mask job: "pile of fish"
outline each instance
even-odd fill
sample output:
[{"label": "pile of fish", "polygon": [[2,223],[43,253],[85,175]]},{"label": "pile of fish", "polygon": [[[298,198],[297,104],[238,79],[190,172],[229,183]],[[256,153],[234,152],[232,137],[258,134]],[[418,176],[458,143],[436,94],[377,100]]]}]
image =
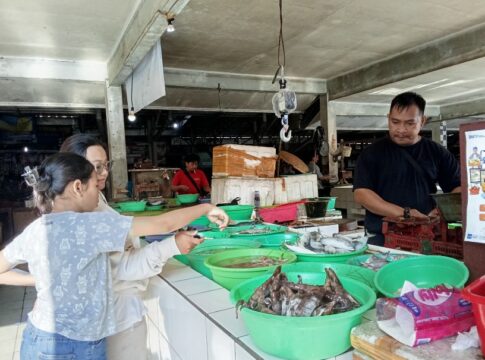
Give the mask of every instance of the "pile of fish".
[{"label": "pile of fish", "polygon": [[305,248],[313,252],[318,253],[334,254],[355,252],[364,247],[367,243],[367,237],[363,236],[353,237],[336,234],[330,236],[322,235],[320,232],[312,231],[303,234],[297,242],[297,246]]},{"label": "pile of fish", "polygon": [[382,253],[378,252],[378,253],[373,254],[363,261],[359,262],[361,266],[372,270],[377,271],[384,266],[391,262],[403,259],[409,257],[409,255],[401,254],[390,254],[390,252]]},{"label": "pile of fish", "polygon": [[242,257],[228,260],[229,262],[228,264],[223,262],[218,265],[228,268],[249,268],[264,267],[282,264],[288,261],[287,259],[283,258],[277,258],[265,256],[254,256],[250,257]]},{"label": "pile of fish", "polygon": [[326,276],[326,281],[324,285],[309,285],[303,284],[300,275],[298,283],[290,282],[285,274],[281,272],[281,266],[278,266],[271,277],[265,282],[257,288],[251,297],[248,301],[240,300],[236,307],[238,310],[242,307],[246,307],[256,311],[270,314],[288,316],[298,316],[302,317],[328,315],[350,311],[360,306],[359,302],[356,300],[344,289],[334,271],[330,268],[325,268]]}]

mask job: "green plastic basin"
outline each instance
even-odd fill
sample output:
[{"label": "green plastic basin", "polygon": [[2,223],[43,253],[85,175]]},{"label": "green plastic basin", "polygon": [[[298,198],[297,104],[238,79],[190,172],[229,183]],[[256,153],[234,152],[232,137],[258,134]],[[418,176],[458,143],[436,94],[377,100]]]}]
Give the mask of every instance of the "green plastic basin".
[{"label": "green plastic basin", "polygon": [[215,231],[204,231],[197,233],[202,237],[208,239],[214,239],[225,238],[229,238],[229,234],[224,230],[220,231],[213,230]]},{"label": "green plastic basin", "polygon": [[204,215],[192,221],[189,225],[196,226],[208,226],[210,223],[209,219],[207,218],[208,217]]},{"label": "green plastic basin", "polygon": [[376,288],[386,297],[398,297],[405,280],[409,281],[419,288],[428,288],[443,284],[447,284],[458,288],[462,288],[466,282],[469,276],[469,272],[466,266],[461,262],[453,258],[442,256],[431,255],[429,256],[419,256],[407,258],[390,263],[381,268],[377,273],[375,279]]},{"label": "green plastic basin", "polygon": [[125,202],[121,202],[117,204],[121,212],[140,212],[145,210],[146,205],[146,201],[129,201]]},{"label": "green plastic basin", "polygon": [[216,253],[220,253],[228,250],[252,248],[258,248],[262,245],[256,241],[245,239],[218,238],[216,239],[209,239],[198,245],[189,253],[185,255],[189,266],[209,279],[213,279],[211,271],[204,263],[206,258]]},{"label": "green plastic basin", "polygon": [[348,253],[340,254],[304,254],[296,253],[299,262],[315,262],[336,263],[346,263],[350,259],[356,256],[363,254],[367,250],[368,246],[367,245],[362,248],[356,251]]},{"label": "green plastic basin", "polygon": [[149,211],[158,211],[162,209],[162,205],[146,205],[146,210]]},{"label": "green plastic basin", "polygon": [[194,203],[198,200],[199,196],[199,194],[177,194],[176,198],[180,204],[189,204]]},{"label": "green plastic basin", "polygon": [[[366,285],[350,278],[340,277],[340,281],[346,290],[362,305],[358,308],[341,314],[313,317],[297,317],[281,316],[262,313],[247,308],[241,309],[241,315],[252,340],[258,348],[267,353],[285,359],[300,359],[311,360],[330,358],[342,353],[350,348],[350,332],[352,328],[360,324],[364,313],[374,306],[376,299],[376,293]],[[248,300],[255,290],[259,286],[272,275],[267,274],[262,276],[248,280],[234,287],[231,291],[230,297],[233,304],[241,299]],[[315,285],[325,283],[326,273],[301,273],[303,283]],[[289,280],[297,282],[299,272],[286,272]]]},{"label": "green plastic basin", "polygon": [[299,235],[296,233],[278,233],[262,236],[254,236],[250,238],[261,243],[262,248],[281,248],[282,244],[287,243],[294,244],[299,239]]},{"label": "green plastic basin", "polygon": [[252,213],[254,209],[254,206],[250,205],[228,205],[224,206],[220,206],[220,208],[224,210],[227,214],[231,220],[250,220],[251,218]]},{"label": "green plastic basin", "polygon": [[339,263],[302,262],[297,262],[291,264],[283,265],[282,268],[283,272],[296,272],[300,274],[307,273],[324,273],[326,268],[332,268],[339,277],[343,276],[344,277],[350,278],[365,284],[376,291],[374,281],[376,273],[369,269],[357,266]]},{"label": "green plastic basin", "polygon": [[249,268],[230,268],[221,266],[232,260],[249,257],[264,256],[283,260],[287,263],[291,263],[296,261],[296,256],[291,252],[275,249],[243,249],[239,250],[231,250],[212,255],[205,259],[205,266],[210,269],[214,281],[225,288],[229,290],[238,284],[248,279],[265,274],[268,270],[276,268],[277,265]]},{"label": "green plastic basin", "polygon": [[[252,238],[257,237],[262,237],[274,234],[283,233],[287,230],[287,227],[278,225],[270,224],[258,224],[256,225],[250,225],[232,226],[227,228],[226,230],[230,235],[232,237],[248,237]],[[266,232],[262,234],[260,233],[250,234],[252,233],[246,234],[240,234],[241,231],[252,230],[250,229],[260,230],[260,229]]]}]

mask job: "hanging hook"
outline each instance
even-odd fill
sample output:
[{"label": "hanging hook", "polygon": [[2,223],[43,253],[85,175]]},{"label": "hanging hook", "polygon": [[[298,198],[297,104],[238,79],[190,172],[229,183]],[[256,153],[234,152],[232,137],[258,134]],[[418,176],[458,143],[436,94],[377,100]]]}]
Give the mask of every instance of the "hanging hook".
[{"label": "hanging hook", "polygon": [[[280,131],[280,138],[282,142],[289,142],[291,139],[291,130],[289,130],[288,119],[288,114],[283,114],[282,118],[281,119],[282,128]],[[288,133],[288,135],[285,134]]]},{"label": "hanging hook", "polygon": [[[285,127],[284,125],[280,131],[280,137],[281,141],[285,142],[285,143],[290,141],[291,139],[291,130],[288,129],[290,128],[286,125]],[[288,135],[286,135],[286,133],[288,130]]]}]

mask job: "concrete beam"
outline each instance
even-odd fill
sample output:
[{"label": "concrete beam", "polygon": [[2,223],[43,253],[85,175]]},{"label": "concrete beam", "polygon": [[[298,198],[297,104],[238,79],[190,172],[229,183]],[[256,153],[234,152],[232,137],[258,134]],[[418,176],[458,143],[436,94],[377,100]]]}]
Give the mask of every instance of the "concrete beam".
[{"label": "concrete beam", "polygon": [[47,79],[64,80],[91,81],[105,82],[107,74],[106,64],[102,62],[42,59],[38,58],[28,58],[0,57],[0,77],[9,78]]},{"label": "concrete beam", "polygon": [[[346,129],[359,130],[367,130],[380,129],[387,130],[387,115],[389,112],[389,104],[367,103],[332,101],[332,112],[336,115],[337,128],[340,130]],[[435,105],[427,106],[425,112],[427,117],[438,118],[440,115],[440,107]],[[310,128],[314,128],[320,124],[320,119],[316,116],[307,127]]]},{"label": "concrete beam", "polygon": [[445,105],[441,106],[441,120],[446,120],[460,118],[468,117],[477,115],[481,115],[485,114],[485,98],[482,98],[473,100],[454,104]]},{"label": "concrete beam", "polygon": [[165,31],[168,25],[167,20],[167,12],[172,16],[176,17],[189,2],[191,0],[143,0],[140,4],[125,30],[108,63],[108,79],[111,86],[118,86],[122,84]]},{"label": "concrete beam", "polygon": [[[389,108],[390,104],[368,103],[347,102],[341,101],[333,101],[332,105],[337,116],[386,116],[389,112]],[[440,115],[440,107],[431,105],[426,107],[425,113],[427,116],[431,116],[435,117]]]},{"label": "concrete beam", "polygon": [[[272,84],[273,76],[218,72],[191,70],[174,68],[165,68],[164,73],[166,85],[168,87],[188,88],[209,89],[216,90],[219,85],[223,90],[246,91],[273,92],[279,91],[279,83]],[[287,77],[288,87],[298,94],[313,94],[320,95],[326,93],[326,81],[322,79],[308,78],[295,78]]]},{"label": "concrete beam", "polygon": [[337,99],[388,84],[458,64],[485,56],[485,24],[481,24],[410,49],[395,55],[348,73],[329,79],[327,85],[331,100]]}]

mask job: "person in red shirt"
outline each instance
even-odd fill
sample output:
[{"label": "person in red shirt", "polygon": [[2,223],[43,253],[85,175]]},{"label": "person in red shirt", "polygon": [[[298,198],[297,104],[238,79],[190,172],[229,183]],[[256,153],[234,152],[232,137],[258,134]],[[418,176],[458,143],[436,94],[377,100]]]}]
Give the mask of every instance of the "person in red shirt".
[{"label": "person in red shirt", "polygon": [[209,194],[211,190],[207,178],[202,170],[198,169],[199,156],[195,154],[189,154],[184,158],[185,165],[185,169],[181,169],[177,171],[172,181],[171,190],[180,194],[198,194],[205,195]]}]

